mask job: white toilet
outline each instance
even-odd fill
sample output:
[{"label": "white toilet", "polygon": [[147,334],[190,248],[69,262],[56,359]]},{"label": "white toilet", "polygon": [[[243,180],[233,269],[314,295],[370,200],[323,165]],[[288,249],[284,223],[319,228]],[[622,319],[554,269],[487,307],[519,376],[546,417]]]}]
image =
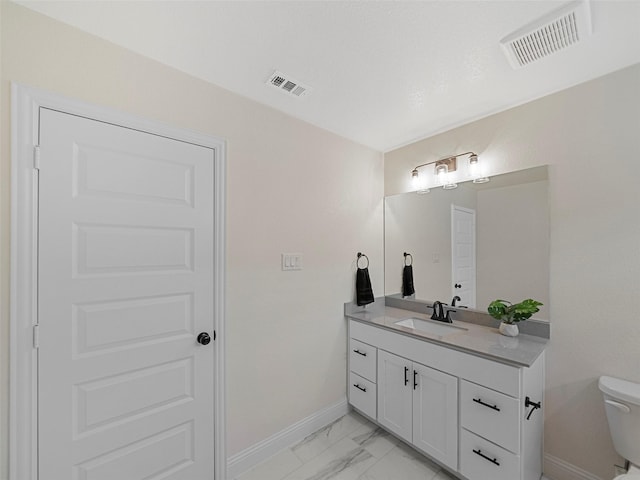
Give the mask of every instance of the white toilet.
[{"label": "white toilet", "polygon": [[613,480],[640,480],[640,384],[602,375],[599,380],[599,387],[604,396],[605,408],[611,435],[616,451],[623,457],[630,462],[629,470],[626,474],[618,476]]}]

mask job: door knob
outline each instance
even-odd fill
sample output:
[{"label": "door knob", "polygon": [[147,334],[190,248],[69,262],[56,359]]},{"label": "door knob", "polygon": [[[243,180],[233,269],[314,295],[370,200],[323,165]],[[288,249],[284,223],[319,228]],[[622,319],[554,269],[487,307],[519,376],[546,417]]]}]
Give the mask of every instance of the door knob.
[{"label": "door knob", "polygon": [[197,342],[203,345],[207,345],[210,343],[211,339],[210,335],[209,334],[205,332],[201,332],[198,336],[197,338]]}]

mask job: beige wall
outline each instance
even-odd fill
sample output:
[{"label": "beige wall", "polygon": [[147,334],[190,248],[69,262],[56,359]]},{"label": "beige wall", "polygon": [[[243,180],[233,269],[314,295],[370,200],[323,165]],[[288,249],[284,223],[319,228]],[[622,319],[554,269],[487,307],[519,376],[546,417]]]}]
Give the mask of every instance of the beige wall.
[{"label": "beige wall", "polygon": [[[383,294],[382,239],[383,155],[300,121],[10,3],[0,1],[1,23],[1,181],[2,305],[0,325],[0,389],[2,408],[0,439],[0,479],[7,475],[7,401],[8,295],[10,134],[10,80],[96,104],[100,104],[162,122],[226,138],[228,143],[227,212],[228,307],[227,324],[227,402],[228,452],[229,456],[344,398],[346,349],[343,303],[353,298],[356,253],[363,250],[370,258],[374,293]],[[281,272],[280,253],[297,252],[304,254],[302,272]]]},{"label": "beige wall", "polygon": [[[640,382],[640,322],[638,318],[638,292],[640,288],[640,223],[638,219],[638,183],[640,179],[640,64],[615,73],[390,152],[385,155],[385,188],[387,196],[409,190],[410,170],[416,165],[454,153],[472,150],[489,163],[489,173],[501,173],[544,164],[550,164],[549,194],[550,214],[550,295],[551,339],[547,360],[545,404],[545,453],[605,479],[613,478],[613,463],[618,460],[610,439],[601,396],[597,387],[597,379],[602,373]],[[555,469],[555,480],[562,480],[562,471]],[[553,462],[547,462],[549,474]]]}]

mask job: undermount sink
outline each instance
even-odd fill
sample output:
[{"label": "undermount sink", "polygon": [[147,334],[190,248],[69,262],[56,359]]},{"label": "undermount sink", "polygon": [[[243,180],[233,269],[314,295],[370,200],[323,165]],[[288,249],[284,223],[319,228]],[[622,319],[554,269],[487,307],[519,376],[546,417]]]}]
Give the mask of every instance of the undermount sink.
[{"label": "undermount sink", "polygon": [[394,323],[396,325],[439,336],[444,336],[450,334],[463,332],[469,329],[440,322],[415,318],[408,318]]}]

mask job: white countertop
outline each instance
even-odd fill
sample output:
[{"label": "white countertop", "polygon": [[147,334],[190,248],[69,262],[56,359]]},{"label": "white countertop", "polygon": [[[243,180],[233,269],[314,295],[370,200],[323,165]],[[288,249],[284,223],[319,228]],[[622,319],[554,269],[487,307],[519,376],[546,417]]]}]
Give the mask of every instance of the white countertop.
[{"label": "white countertop", "polygon": [[346,317],[364,323],[390,330],[432,343],[446,346],[461,351],[520,367],[527,367],[531,366],[548,345],[549,340],[541,337],[521,334],[516,337],[507,337],[500,334],[498,329],[461,321],[454,320],[452,325],[464,328],[465,330],[441,336],[397,325],[394,323],[408,318],[431,319],[428,315],[402,309],[384,306],[378,309],[368,311],[364,308],[358,311],[346,313]]}]

